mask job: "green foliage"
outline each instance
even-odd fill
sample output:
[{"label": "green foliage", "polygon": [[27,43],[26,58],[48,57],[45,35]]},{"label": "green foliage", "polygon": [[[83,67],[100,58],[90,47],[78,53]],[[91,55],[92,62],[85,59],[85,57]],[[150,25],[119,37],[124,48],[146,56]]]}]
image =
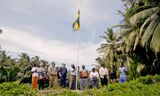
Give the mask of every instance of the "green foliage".
[{"label": "green foliage", "polygon": [[101,66],[101,64],[105,64],[107,67],[111,67],[112,64],[117,61],[116,56],[117,58],[117,51],[116,49],[120,47],[120,43],[118,43],[120,39],[119,38],[118,34],[115,33],[112,28],[108,28],[107,31],[103,32],[106,34],[104,36],[100,36],[105,40],[105,43],[100,44],[102,45],[96,50],[102,55],[95,60],[98,62]]},{"label": "green foliage", "polygon": [[62,92],[58,92],[47,94],[47,96],[80,96],[77,92],[73,92],[70,90],[66,90]]},{"label": "green foliage", "polygon": [[108,86],[100,88],[101,89],[89,89],[82,91],[72,91],[68,89],[62,89],[62,88],[58,90],[47,95],[48,96],[160,96],[160,75],[157,75],[153,76],[149,75],[147,76],[138,78],[138,79],[123,83],[119,83],[109,84]]},{"label": "green foliage", "polygon": [[147,84],[160,83],[160,75],[157,75],[153,76],[149,75],[147,76],[138,78],[137,80],[136,78],[136,82],[142,83],[143,84]]},{"label": "green foliage", "polygon": [[85,96],[160,96],[160,75],[150,76],[150,75],[145,77],[141,77],[135,80],[129,81],[131,82],[120,83],[110,84],[106,87],[99,89],[89,89],[85,91],[80,95]]},{"label": "green foliage", "polygon": [[6,82],[1,84],[0,85],[0,96],[23,96],[21,95],[26,96],[36,96],[37,94],[38,93],[30,88],[32,87],[26,84],[21,84],[20,86],[18,82],[9,82],[11,83]]},{"label": "green foliage", "polygon": [[128,82],[124,83],[117,83],[108,85],[106,88],[97,89],[93,89],[85,91],[82,96],[160,96],[160,92],[159,87],[160,89],[160,85],[159,83],[157,84],[145,85],[141,83],[133,82]]},{"label": "green foliage", "polygon": [[[2,50],[1,52],[0,50],[0,83],[6,82],[10,82],[15,81],[19,79],[21,79],[21,80],[25,78],[27,79],[30,79],[31,73],[31,71],[30,73],[33,64],[37,63],[39,65],[41,62],[47,65],[48,63],[48,61],[44,60],[42,60],[37,56],[32,57],[32,58],[27,55],[29,54],[25,53],[22,53],[18,56],[20,57],[15,59],[13,58],[9,55],[8,56],[8,52]],[[27,80],[27,82],[31,82],[28,80]],[[22,82],[25,83],[26,83],[26,82]]]}]

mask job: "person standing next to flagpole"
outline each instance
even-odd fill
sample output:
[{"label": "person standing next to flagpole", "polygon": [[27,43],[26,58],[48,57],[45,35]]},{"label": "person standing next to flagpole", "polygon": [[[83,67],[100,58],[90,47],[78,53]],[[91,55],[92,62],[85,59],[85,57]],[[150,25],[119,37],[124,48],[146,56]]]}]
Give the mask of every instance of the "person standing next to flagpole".
[{"label": "person standing next to flagpole", "polygon": [[68,73],[66,66],[65,68],[66,64],[65,65],[63,62],[62,67],[61,66],[59,71],[61,79],[61,84],[60,85],[65,88],[66,86],[67,75],[67,71]]},{"label": "person standing next to flagpole", "polygon": [[76,77],[77,71],[76,73],[77,70],[75,69],[77,69],[74,64],[71,65],[72,69],[70,75],[71,73],[70,80],[70,89],[75,90],[76,88]]},{"label": "person standing next to flagpole", "polygon": [[103,86],[108,84],[108,79],[107,78],[108,74],[108,70],[105,66],[105,64],[102,64],[102,66],[99,70],[100,77],[101,81],[101,85]]},{"label": "person standing next to flagpole", "polygon": [[82,71],[80,73],[80,90],[87,89],[88,87],[88,79],[89,75],[88,70],[85,69],[85,65],[82,65]]},{"label": "person standing next to flagpole", "polygon": [[57,74],[55,66],[55,62],[51,62],[53,63],[49,66],[48,70],[49,76],[49,87],[53,87],[53,85],[56,85],[57,81]]}]

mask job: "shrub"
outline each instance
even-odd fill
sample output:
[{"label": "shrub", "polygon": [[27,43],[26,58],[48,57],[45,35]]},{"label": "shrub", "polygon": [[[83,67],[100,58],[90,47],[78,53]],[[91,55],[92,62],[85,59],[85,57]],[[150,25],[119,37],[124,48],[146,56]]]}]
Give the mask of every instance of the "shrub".
[{"label": "shrub", "polygon": [[137,78],[136,81],[137,82],[145,84],[151,84],[156,83],[160,83],[160,75],[156,75],[154,76],[148,75],[148,76]]},{"label": "shrub", "polygon": [[10,82],[6,82],[1,84],[0,85],[0,92],[1,96],[36,96],[37,94],[37,92],[33,90],[32,90],[30,86],[26,84],[21,84],[20,86],[18,82],[12,82],[8,83]]}]

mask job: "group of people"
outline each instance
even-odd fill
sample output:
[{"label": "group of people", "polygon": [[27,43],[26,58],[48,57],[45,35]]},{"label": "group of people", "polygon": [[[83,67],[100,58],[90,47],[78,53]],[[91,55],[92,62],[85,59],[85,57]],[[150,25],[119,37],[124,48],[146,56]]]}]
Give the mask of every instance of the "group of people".
[{"label": "group of people", "polygon": [[[47,68],[45,64],[43,64],[39,67],[37,64],[34,64],[34,66],[31,71],[32,73],[32,88],[34,89],[38,88],[37,87],[39,83],[39,90],[43,90],[44,89],[44,85],[47,80],[48,80],[49,84],[49,87],[57,86],[59,84],[58,81],[59,79],[60,81],[60,86],[64,87],[64,89],[67,85],[67,79],[69,82],[69,88],[73,90],[75,90],[77,87],[78,85],[78,89],[83,90],[88,88],[89,82],[91,82],[92,87],[100,88],[99,87],[99,80],[101,81],[101,85],[104,86],[108,84],[108,80],[110,80],[111,83],[115,83],[117,79],[117,74],[116,69],[114,65],[112,65],[110,70],[107,69],[105,65],[106,64],[102,64],[101,68],[98,70],[97,71],[94,67],[90,73],[85,67],[85,65],[82,65],[82,68],[77,67],[73,64],[71,64],[71,68],[72,68],[69,72],[66,67],[66,64],[63,63],[62,65],[63,66],[58,69],[56,69],[55,64],[54,62]],[[127,78],[126,72],[127,74],[127,69],[124,65],[123,62],[118,69],[119,77],[119,82],[124,82],[128,79]],[[68,74],[70,74],[69,77],[68,79]],[[79,82],[76,82],[77,81]]]},{"label": "group of people", "polygon": [[[106,64],[102,64],[101,68],[100,68],[98,73],[95,68],[93,68],[91,73],[90,74],[90,79],[92,83],[92,87],[100,88],[99,87],[99,83],[98,85],[99,79],[100,77],[101,85],[104,86],[108,84],[108,77],[110,81],[110,83],[115,83],[117,79],[117,74],[116,69],[114,65],[112,65],[110,70],[107,69],[105,65]],[[126,81],[127,81],[127,68],[125,67],[123,63],[119,66],[118,71],[119,75],[118,73],[119,77],[119,82],[122,83]]]},{"label": "group of people", "polygon": [[39,90],[43,90],[44,88],[44,86],[45,82],[49,81],[49,86],[52,87],[54,83],[55,84],[58,84],[55,82],[58,82],[57,71],[56,73],[55,63],[53,62],[47,69],[46,64],[42,64],[39,68],[38,64],[34,64],[33,68],[31,69],[32,75],[32,88],[35,89],[36,89],[38,84],[39,84]]}]

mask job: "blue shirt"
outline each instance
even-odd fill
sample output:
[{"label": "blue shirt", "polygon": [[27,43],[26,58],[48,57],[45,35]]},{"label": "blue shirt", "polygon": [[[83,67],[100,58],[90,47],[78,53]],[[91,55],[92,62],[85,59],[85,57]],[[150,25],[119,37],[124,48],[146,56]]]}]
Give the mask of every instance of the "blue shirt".
[{"label": "blue shirt", "polygon": [[63,67],[60,67],[60,73],[62,77],[67,76],[67,68]]}]

